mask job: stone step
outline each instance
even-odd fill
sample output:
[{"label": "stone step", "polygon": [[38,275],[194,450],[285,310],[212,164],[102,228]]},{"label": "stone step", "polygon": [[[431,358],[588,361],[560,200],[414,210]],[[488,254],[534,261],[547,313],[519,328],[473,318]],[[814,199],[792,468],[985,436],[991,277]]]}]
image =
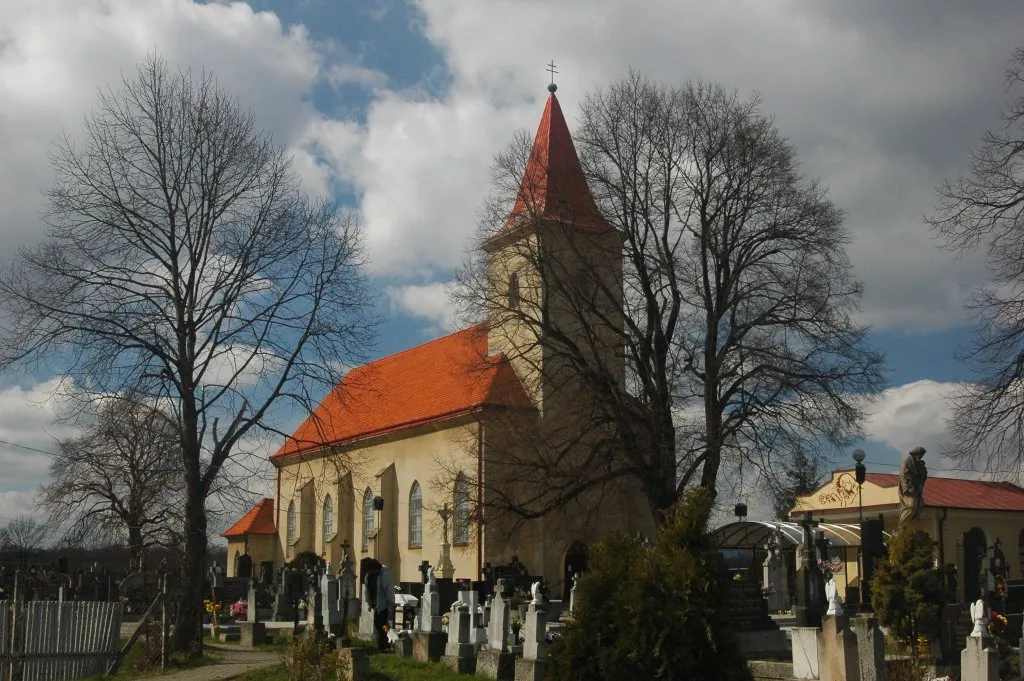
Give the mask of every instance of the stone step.
[{"label": "stone step", "polygon": [[754,660],[746,662],[755,680],[772,681],[788,681],[794,678],[793,673],[793,666],[792,662],[771,661]]}]

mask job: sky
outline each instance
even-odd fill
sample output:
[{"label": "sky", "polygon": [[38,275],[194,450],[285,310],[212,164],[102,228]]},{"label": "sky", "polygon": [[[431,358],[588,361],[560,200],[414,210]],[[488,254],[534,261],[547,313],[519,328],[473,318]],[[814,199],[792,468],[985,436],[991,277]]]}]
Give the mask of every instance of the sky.
[{"label": "sky", "polygon": [[[443,286],[469,249],[493,156],[523,128],[533,133],[543,108],[550,60],[557,64],[558,96],[572,129],[578,102],[588,91],[634,69],[671,86],[694,78],[717,81],[745,96],[760,92],[763,109],[795,146],[806,176],[823,179],[833,201],[845,211],[855,276],[865,283],[861,320],[872,326],[870,341],[888,355],[888,383],[865,426],[869,469],[893,472],[902,452],[923,444],[933,475],[960,475],[941,455],[950,389],[971,374],[953,355],[972,333],[964,302],[987,279],[983,260],[972,254],[959,258],[939,248],[921,219],[935,204],[935,186],[945,177],[963,171],[983,131],[996,125],[1005,96],[1002,75],[1024,25],[1024,3],[982,0],[969,3],[869,0],[644,0],[253,0],[249,3],[176,0],[4,0],[0,10],[0,262],[46,234],[39,216],[52,178],[47,155],[56,138],[80,135],[82,118],[94,105],[98,89],[117,86],[150,53],[181,67],[211,71],[293,155],[296,170],[310,193],[329,196],[360,213],[371,258],[371,275],[385,321],[371,356],[387,354],[439,336],[454,325]],[[37,374],[0,377],[0,521],[32,511],[35,491],[47,479],[48,450],[74,430],[53,420],[60,407],[51,397],[57,379]]]}]

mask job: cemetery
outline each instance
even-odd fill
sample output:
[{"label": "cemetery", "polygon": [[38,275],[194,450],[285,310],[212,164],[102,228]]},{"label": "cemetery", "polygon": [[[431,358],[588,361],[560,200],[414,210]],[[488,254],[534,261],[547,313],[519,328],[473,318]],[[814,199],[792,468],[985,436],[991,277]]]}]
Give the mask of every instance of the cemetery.
[{"label": "cemetery", "polygon": [[[899,664],[917,655],[923,678],[955,677],[965,680],[1015,678],[1024,614],[1024,579],[1015,579],[999,539],[964,566],[964,551],[958,551],[959,570],[939,570],[938,548],[921,517],[930,506],[905,499],[897,502],[895,518],[876,513],[862,523],[824,521],[830,515],[794,509],[795,522],[747,519],[744,505],[736,506],[737,521],[718,526],[710,536],[720,555],[719,569],[729,631],[754,678],[862,681],[887,678]],[[419,567],[419,581],[394,583],[394,603],[388,603],[386,649],[399,656],[443,664],[457,671],[497,679],[546,679],[547,653],[573,616],[576,586],[585,575],[575,574],[567,598],[550,598],[548,582],[514,557],[507,566],[485,566],[483,580],[469,581],[446,576],[425,560]],[[366,573],[377,562],[367,557],[356,567],[347,547],[337,574],[323,566],[302,571],[286,568],[257,578],[245,560],[240,571],[250,574],[249,611],[258,613],[239,626],[261,630],[259,635],[243,635],[246,644],[256,644],[267,630],[278,629],[293,633],[308,629],[333,634],[341,647],[356,637],[372,641],[377,634]],[[936,579],[947,593],[935,607],[941,621],[934,627],[935,635],[907,648],[891,628],[882,625],[872,606],[871,583],[882,565],[908,507],[903,521],[931,555]],[[369,669],[364,656],[352,662],[352,669]],[[964,580],[976,590],[964,601]],[[244,575],[224,581],[228,585],[245,579]],[[360,650],[345,654],[359,658]],[[970,578],[965,570],[978,569]]]}]

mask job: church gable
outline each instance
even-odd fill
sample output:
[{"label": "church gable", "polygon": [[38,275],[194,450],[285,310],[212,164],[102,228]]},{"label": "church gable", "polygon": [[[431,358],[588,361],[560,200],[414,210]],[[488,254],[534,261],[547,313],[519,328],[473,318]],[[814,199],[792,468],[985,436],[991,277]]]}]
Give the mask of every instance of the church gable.
[{"label": "church gable", "polygon": [[531,404],[514,372],[502,355],[487,356],[487,326],[478,325],[353,369],[300,426],[271,459],[280,459],[292,455],[470,413],[481,408],[493,406],[526,408]]}]

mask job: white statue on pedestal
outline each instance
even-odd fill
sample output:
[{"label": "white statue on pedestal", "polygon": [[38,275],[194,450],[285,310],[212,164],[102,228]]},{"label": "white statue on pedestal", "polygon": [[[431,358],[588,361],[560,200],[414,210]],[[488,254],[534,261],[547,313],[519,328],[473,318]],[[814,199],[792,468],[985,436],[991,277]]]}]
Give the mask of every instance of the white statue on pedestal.
[{"label": "white statue on pedestal", "polygon": [[974,624],[974,627],[970,635],[972,637],[987,637],[988,635],[986,611],[984,601],[980,599],[970,605],[970,612],[971,618]]},{"label": "white statue on pedestal", "polygon": [[532,600],[531,603],[532,605],[537,606],[542,605],[544,602],[543,596],[540,589],[542,584],[538,581],[532,584],[531,589]]},{"label": "white statue on pedestal", "polygon": [[825,592],[828,603],[828,609],[825,614],[828,615],[842,615],[844,612],[838,591],[838,587],[834,579],[830,577],[829,581],[825,585]]}]

